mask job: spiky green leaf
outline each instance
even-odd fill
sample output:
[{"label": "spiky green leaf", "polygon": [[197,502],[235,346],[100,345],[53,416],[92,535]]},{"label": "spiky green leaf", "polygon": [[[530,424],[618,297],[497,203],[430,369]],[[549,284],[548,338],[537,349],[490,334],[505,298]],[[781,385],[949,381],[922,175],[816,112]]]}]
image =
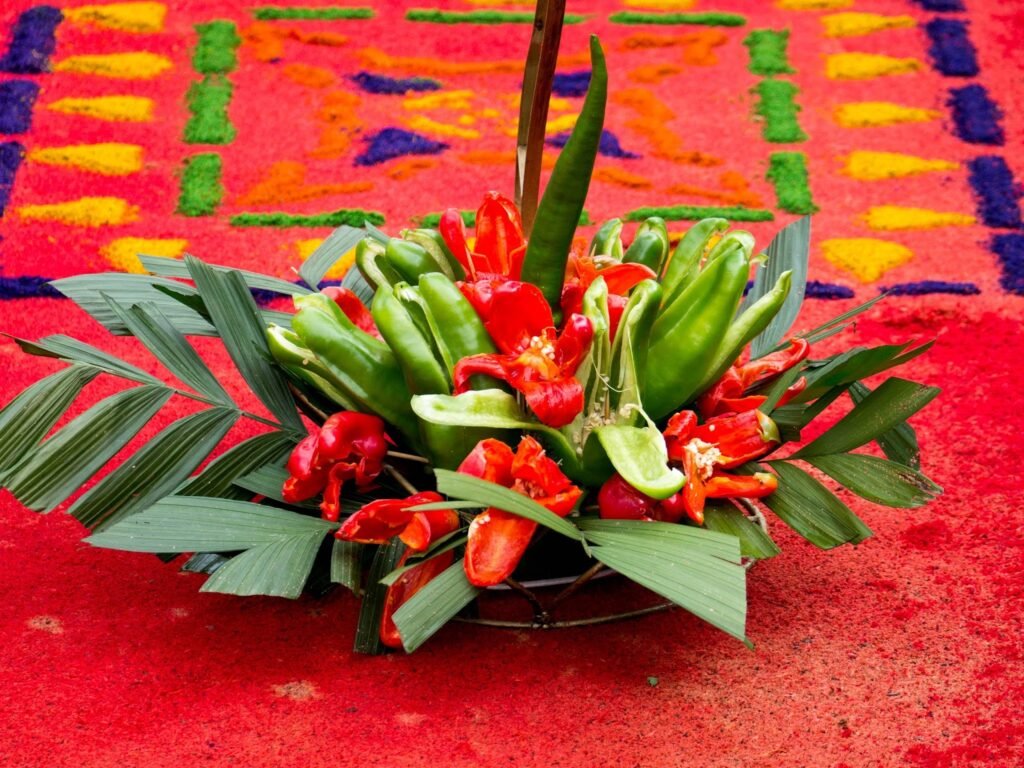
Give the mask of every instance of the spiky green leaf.
[{"label": "spiky green leaf", "polygon": [[365,236],[365,230],[344,225],[333,231],[313,252],[299,268],[299,273],[303,280],[313,289],[317,289],[320,283],[329,270]]},{"label": "spiky green leaf", "polygon": [[770,352],[785,336],[796,319],[805,296],[808,262],[810,250],[811,216],[805,216],[788,225],[777,233],[766,250],[767,260],[756,272],[754,283],[741,306],[741,312],[769,292],[784,272],[791,271],[791,288],[781,308],[769,324],[753,341],[751,347],[751,357],[756,359]]},{"label": "spiky green leaf", "polygon": [[253,437],[234,446],[209,464],[202,472],[184,483],[175,492],[177,496],[205,496],[239,500],[252,498],[253,494],[234,484],[237,479],[266,465],[281,461],[296,444],[295,436],[279,431],[272,431]]},{"label": "spiky green leaf", "polygon": [[739,541],[742,556],[759,560],[773,557],[781,551],[772,539],[762,528],[739,509],[731,503],[710,501],[704,511],[704,524],[707,529],[736,537]]},{"label": "spiky green leaf", "polygon": [[[264,274],[217,265],[209,264],[210,267],[223,271],[230,270],[235,271],[241,275],[246,285],[251,289],[269,291],[287,296],[295,294],[306,294],[311,292],[307,287],[279,278]],[[184,261],[178,258],[155,256],[140,254],[139,258],[142,265],[147,271],[153,274],[164,277],[190,279],[191,275]]]},{"label": "spiky green leaf", "polygon": [[[914,469],[920,469],[920,451],[915,431],[906,421],[877,437],[876,441],[886,456],[891,460]],[[856,382],[848,388],[850,396],[855,405],[859,405],[870,394],[871,390],[861,382]]]},{"label": "spiky green leaf", "polygon": [[397,610],[393,617],[406,651],[413,652],[418,648],[478,595],[480,590],[468,581],[461,559],[433,579]]},{"label": "spiky green leaf", "polygon": [[904,465],[869,455],[851,454],[836,454],[807,458],[808,462],[856,494],[873,502],[896,508],[913,508],[925,505],[943,490],[922,474]]}]

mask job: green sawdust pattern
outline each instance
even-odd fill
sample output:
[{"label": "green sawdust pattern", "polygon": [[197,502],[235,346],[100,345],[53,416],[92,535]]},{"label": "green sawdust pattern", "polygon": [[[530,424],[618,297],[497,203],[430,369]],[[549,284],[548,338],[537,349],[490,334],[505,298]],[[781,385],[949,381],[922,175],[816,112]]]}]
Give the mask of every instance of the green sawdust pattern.
[{"label": "green sawdust pattern", "polygon": [[[439,224],[441,215],[440,213],[430,213],[416,219],[419,226],[429,228],[437,228]],[[476,210],[464,210],[459,212],[466,227],[471,227],[475,226],[476,220]],[[582,210],[579,223],[580,226],[588,226],[592,223],[588,211]]]},{"label": "green sawdust pattern", "polygon": [[227,108],[232,98],[233,86],[222,74],[205,75],[203,80],[192,84],[187,93],[187,102],[191,115],[184,129],[184,142],[191,144],[228,144],[235,138],[236,132],[228,119]]},{"label": "green sawdust pattern", "polygon": [[767,76],[792,73],[796,71],[789,65],[787,58],[787,46],[789,35],[789,30],[768,30],[763,29],[750,32],[742,42],[749,50],[750,61],[748,67],[749,71],[755,74]]},{"label": "green sawdust pattern", "polygon": [[726,207],[704,206],[691,206],[681,205],[666,207],[644,207],[633,210],[626,214],[624,218],[629,221],[641,221],[649,217],[656,216],[668,220],[699,220],[705,218],[722,218],[733,221],[770,221],[774,219],[774,215],[771,210],[753,209],[738,206]]},{"label": "green sawdust pattern", "polygon": [[812,199],[809,183],[806,154],[799,152],[774,152],[770,157],[770,166],[765,177],[774,184],[778,207],[787,212],[798,214],[809,214],[818,210]]},{"label": "green sawdust pattern", "polygon": [[362,7],[318,7],[320,8],[263,6],[252,10],[253,16],[258,20],[339,20],[370,19],[374,17],[374,12],[372,8]]},{"label": "green sawdust pattern", "polygon": [[201,153],[187,158],[181,174],[181,185],[177,212],[187,216],[207,216],[213,214],[222,201],[224,189],[221,183],[222,163],[220,155],[213,153]]},{"label": "green sawdust pattern", "polygon": [[368,222],[376,226],[383,225],[385,220],[383,214],[379,212],[359,209],[340,209],[332,212],[308,215],[299,215],[280,212],[266,213],[242,213],[231,217],[230,222],[232,226],[247,227],[336,227],[344,225],[360,227]]},{"label": "green sawdust pattern", "polygon": [[226,74],[232,72],[237,66],[236,51],[241,42],[235,23],[224,20],[215,20],[209,23],[196,25],[195,29],[198,35],[198,41],[192,57],[193,69],[202,74]]},{"label": "green sawdust pattern", "polygon": [[[460,12],[432,9],[410,9],[406,14],[406,19],[410,21],[449,24],[485,24],[492,25],[510,23],[520,23],[533,24],[535,15],[531,12],[511,11],[493,11],[487,10]],[[579,24],[586,20],[585,16],[578,14],[564,14],[564,24]]]},{"label": "green sawdust pattern", "polygon": [[792,83],[782,80],[766,79],[757,84],[754,89],[759,98],[754,110],[763,120],[762,134],[765,140],[772,143],[790,143],[807,141],[808,136],[801,128],[797,119],[799,108],[795,101],[795,96],[799,89]]},{"label": "green sawdust pattern", "polygon": [[642,12],[623,11],[614,13],[609,16],[609,21],[615,23],[633,25],[655,24],[662,25],[692,25],[738,27],[746,24],[746,18],[742,15],[722,12],[684,13],[650,13]]}]

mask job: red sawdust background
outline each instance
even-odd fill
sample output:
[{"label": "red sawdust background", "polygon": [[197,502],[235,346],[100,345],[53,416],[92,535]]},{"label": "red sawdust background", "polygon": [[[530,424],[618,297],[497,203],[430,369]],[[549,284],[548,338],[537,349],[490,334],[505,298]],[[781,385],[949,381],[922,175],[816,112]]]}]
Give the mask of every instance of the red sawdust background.
[{"label": "red sawdust background", "polygon": [[[822,553],[773,524],[783,554],[750,573],[748,634],[758,646],[751,652],[682,611],[596,628],[550,632],[509,632],[451,624],[413,656],[360,657],[350,653],[357,603],[341,593],[295,601],[196,594],[201,579],[146,556],[91,549],[78,523],[59,512],[41,517],[20,507],[5,491],[0,503],[0,691],[0,763],[12,766],[176,766],[196,764],[290,766],[806,766],[816,768],[1016,766],[1024,763],[1019,713],[1024,705],[1022,622],[1024,525],[1018,464],[1024,445],[1019,388],[1024,375],[1022,299],[1000,292],[994,258],[983,248],[981,228],[971,234],[970,275],[955,263],[942,229],[914,242],[922,258],[902,268],[899,280],[934,278],[939,260],[947,264],[944,279],[970,279],[984,289],[979,297],[934,296],[889,301],[862,320],[848,342],[867,343],[936,337],[936,345],[910,376],[945,391],[916,421],[927,473],[947,489],[945,495],[925,509],[899,512],[848,499],[877,535],[859,547]],[[985,82],[1007,112],[1008,156],[1020,177],[1020,80],[1024,62],[1012,41],[1022,34],[1006,4],[972,3],[972,34],[981,56]],[[124,340],[112,340],[63,300],[33,299],[0,304],[1,329],[22,337],[68,332],[149,365]],[[46,248],[46,238],[68,239],[66,228],[22,234],[5,222],[5,274],[61,274],[91,268]],[[844,183],[824,171],[813,177],[816,200],[824,209],[818,233],[848,225],[853,212]],[[0,344],[4,400],[49,369],[46,362],[23,357],[8,340]],[[399,191],[381,186],[389,211],[415,213],[438,208],[444,195],[410,185]],[[809,302],[801,327],[843,310],[850,302]],[[14,189],[18,204],[38,201],[46,180],[36,167],[34,185]],[[158,219],[156,237],[190,232],[188,220]],[[224,257],[241,263],[258,236],[247,233]],[[285,274],[285,252],[268,248],[262,268]],[[743,151],[742,141],[723,136],[712,147],[725,156]],[[614,191],[603,190],[594,205],[599,215],[614,213]],[[843,282],[826,262],[816,258],[813,277]],[[827,114],[823,84],[804,112]],[[200,238],[211,245],[231,231],[202,226]],[[914,12],[908,3],[881,3],[862,10],[902,11]],[[468,207],[479,194],[475,183],[452,202]],[[932,206],[956,210],[960,188]],[[829,147],[808,146],[813,158],[828,158]],[[218,3],[218,13],[242,20],[244,15]],[[102,140],[81,132],[71,140]]]}]

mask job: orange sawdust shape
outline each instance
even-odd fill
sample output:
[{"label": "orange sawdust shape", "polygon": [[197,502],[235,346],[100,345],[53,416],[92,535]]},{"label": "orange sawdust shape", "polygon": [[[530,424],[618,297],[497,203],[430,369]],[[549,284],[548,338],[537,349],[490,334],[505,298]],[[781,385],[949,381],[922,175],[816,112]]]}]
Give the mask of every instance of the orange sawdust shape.
[{"label": "orange sawdust shape", "polygon": [[652,184],[648,178],[625,170],[617,167],[604,167],[596,169],[593,174],[593,180],[627,188],[642,189],[650,188]]},{"label": "orange sawdust shape", "polygon": [[336,79],[334,73],[324,68],[298,63],[293,63],[285,66],[282,71],[287,78],[300,85],[313,88],[325,88],[335,83]]},{"label": "orange sawdust shape", "polygon": [[361,100],[357,94],[345,91],[330,91],[324,95],[324,100],[316,116],[322,127],[319,144],[310,154],[315,157],[337,157],[344,154],[350,147],[354,136],[363,126],[362,121],[355,114]]},{"label": "orange sawdust shape", "polygon": [[686,165],[714,166],[723,164],[722,158],[699,151],[683,150],[679,136],[666,125],[675,118],[675,113],[651,92],[642,88],[619,90],[611,95],[614,102],[628,108],[636,114],[636,118],[627,121],[626,126],[646,138],[652,148],[650,154],[655,157]]},{"label": "orange sawdust shape", "polygon": [[702,30],[683,34],[672,35],[651,33],[639,33],[628,36],[620,45],[620,49],[627,50],[679,47],[683,48],[683,64],[694,66],[712,66],[719,63],[714,49],[725,44],[729,39],[725,32],[718,30]]},{"label": "orange sawdust shape", "polygon": [[[524,65],[522,60],[514,59],[468,62],[446,61],[438,59],[421,57],[395,56],[375,48],[365,48],[358,52],[361,65],[372,70],[397,70],[410,72],[423,76],[437,76],[475,74],[497,74],[504,73],[517,74],[522,72]],[[589,53],[583,52],[574,54],[563,54],[558,57],[558,66],[562,68],[589,64]]]},{"label": "orange sawdust shape", "polygon": [[262,179],[237,199],[239,205],[261,205],[304,201],[338,194],[368,191],[373,188],[373,182],[365,181],[325,184],[305,184],[307,170],[306,166],[299,162],[281,161],[271,165]]},{"label": "orange sawdust shape", "polygon": [[304,44],[334,46],[344,45],[349,40],[346,36],[328,32],[306,32],[297,28],[277,26],[268,22],[256,22],[241,30],[242,39],[257,60],[267,62],[283,58],[285,40],[294,40]]},{"label": "orange sawdust shape", "polygon": [[[464,162],[477,165],[496,165],[512,167],[515,161],[515,151],[481,150],[470,150],[459,155],[459,159]],[[556,159],[555,155],[549,153],[542,156],[542,168],[549,169],[553,167]]]},{"label": "orange sawdust shape", "polygon": [[719,183],[723,189],[711,189],[695,185],[680,183],[672,185],[665,190],[666,194],[696,197],[732,205],[741,205],[751,207],[763,207],[763,199],[750,188],[749,181],[739,173],[734,171],[724,171],[719,178]]},{"label": "orange sawdust shape", "polygon": [[437,166],[438,162],[435,158],[429,157],[409,157],[397,161],[386,170],[387,175],[391,178],[397,180],[406,180],[418,174],[423,171]]}]

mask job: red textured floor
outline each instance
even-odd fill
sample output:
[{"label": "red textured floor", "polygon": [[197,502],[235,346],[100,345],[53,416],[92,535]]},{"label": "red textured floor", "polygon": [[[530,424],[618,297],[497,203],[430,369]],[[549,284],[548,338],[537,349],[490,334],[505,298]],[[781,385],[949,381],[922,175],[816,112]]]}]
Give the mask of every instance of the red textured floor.
[{"label": "red textured floor", "polygon": [[[136,766],[507,766],[876,768],[1024,766],[1024,620],[1024,517],[1018,457],[1024,452],[1020,383],[1024,378],[1024,300],[999,289],[997,267],[978,227],[948,236],[970,240],[970,274],[944,251],[944,229],[914,236],[920,259],[900,269],[899,280],[932,278],[938,262],[946,265],[942,278],[974,281],[982,295],[895,298],[865,316],[848,341],[866,343],[936,337],[936,346],[907,377],[944,387],[942,396],[914,421],[923,450],[923,469],[947,491],[927,508],[902,512],[847,499],[877,535],[861,546],[823,553],[800,541],[777,522],[772,527],[784,553],[750,572],[748,626],[753,652],[681,611],[603,627],[540,633],[450,625],[415,654],[367,658],[351,654],[356,603],[344,594],[293,601],[198,594],[199,578],[148,556],[97,550],[81,543],[81,526],[61,512],[41,517],[22,508],[4,491],[0,501],[0,764],[16,768]],[[1021,97],[1012,90],[1024,62],[1008,43],[1022,34],[1003,3],[990,15],[984,3],[970,3],[986,81],[1006,111],[1007,154],[1020,177]],[[112,341],[62,300],[28,299],[0,303],[0,329],[22,337],[68,332],[143,361],[126,341]],[[27,236],[4,220],[5,275],[69,271],[37,224]],[[824,172],[814,178],[815,199],[824,209],[818,233],[842,226],[855,212],[847,187]],[[0,341],[3,400],[48,370],[46,362],[23,357],[8,339]],[[853,303],[813,301],[797,325],[807,327]],[[166,216],[140,237],[188,232],[189,221]],[[815,255],[813,278],[843,283],[832,267]],[[230,258],[242,262],[255,234],[231,240]],[[437,207],[423,191],[405,216]],[[16,202],[26,204],[33,189],[15,187]],[[53,238],[69,239],[75,232],[54,227]],[[199,240],[216,242],[209,226]],[[876,289],[858,285],[861,298]],[[759,227],[762,238],[777,225]]]}]

